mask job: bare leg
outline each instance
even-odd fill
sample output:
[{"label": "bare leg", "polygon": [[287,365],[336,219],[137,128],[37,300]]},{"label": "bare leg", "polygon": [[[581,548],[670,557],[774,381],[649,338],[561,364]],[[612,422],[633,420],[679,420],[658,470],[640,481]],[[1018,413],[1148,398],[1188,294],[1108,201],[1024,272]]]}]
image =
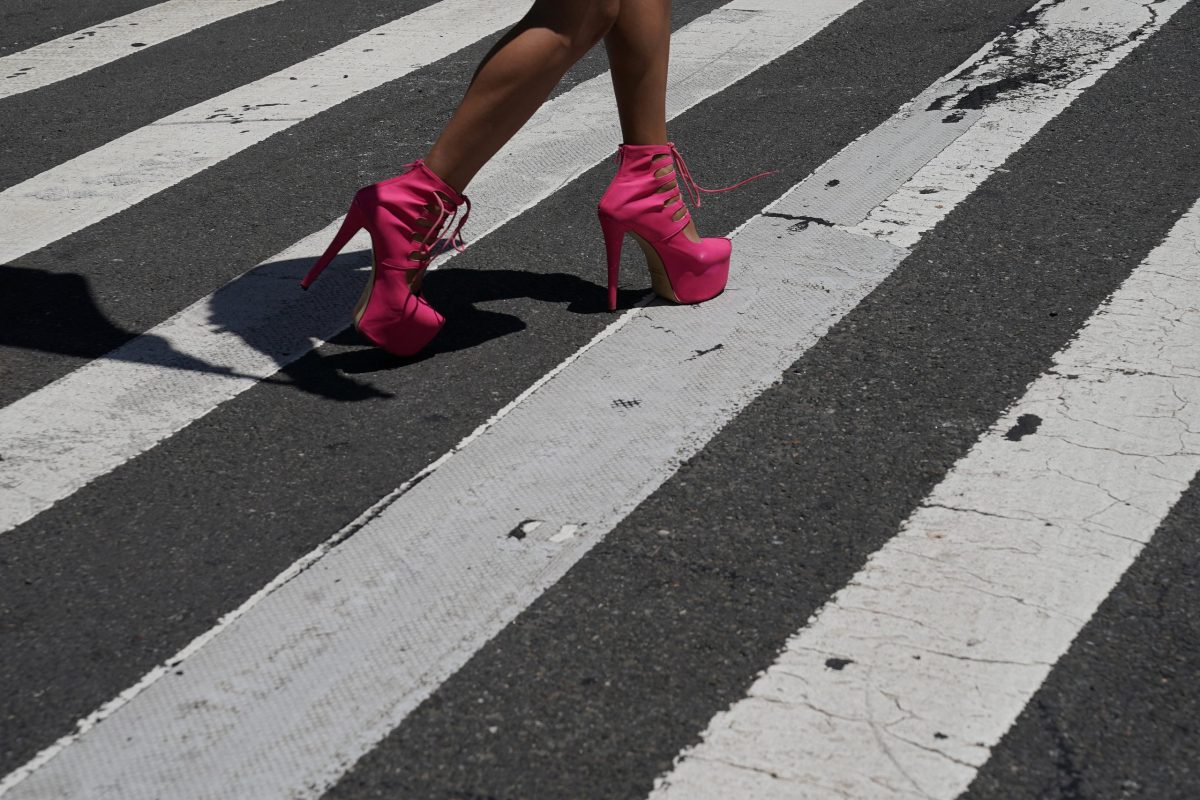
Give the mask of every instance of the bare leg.
[{"label": "bare leg", "polygon": [[624,143],[646,145],[667,143],[665,104],[670,34],[670,0],[621,0],[618,17],[605,38]]},{"label": "bare leg", "polygon": [[479,170],[521,127],[545,100],[567,70],[606,34],[616,19],[622,0],[537,0],[528,14],[492,48],[477,70],[461,104],[425,158],[426,165],[456,190],[462,191]]},{"label": "bare leg", "polygon": [[[671,0],[621,0],[619,15],[605,38],[624,143],[643,145],[664,144],[668,142],[666,127],[666,89],[668,72]],[[700,239],[693,220],[689,222],[683,233],[695,242]],[[658,158],[667,165],[656,171],[656,176],[670,174],[670,157],[664,155]],[[681,198],[676,198],[671,205],[679,207],[674,216],[681,219],[685,213]],[[664,192],[676,187],[673,181],[662,188]]]}]

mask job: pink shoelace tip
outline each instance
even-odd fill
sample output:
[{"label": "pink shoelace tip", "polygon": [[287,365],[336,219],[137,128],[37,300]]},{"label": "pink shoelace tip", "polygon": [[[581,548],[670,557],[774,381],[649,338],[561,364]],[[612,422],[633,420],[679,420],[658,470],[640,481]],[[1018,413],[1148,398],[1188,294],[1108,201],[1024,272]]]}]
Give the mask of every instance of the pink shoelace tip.
[{"label": "pink shoelace tip", "polygon": [[669,148],[677,167],[677,171],[682,179],[681,183],[688,188],[689,195],[695,208],[699,208],[702,204],[701,193],[721,193],[735,189],[761,178],[776,174],[779,170],[774,170],[762,172],[725,187],[717,188],[708,188],[700,186],[693,178],[685,162],[674,143],[670,143]]},{"label": "pink shoelace tip", "polygon": [[463,195],[465,210],[460,219],[454,224],[459,212],[459,207],[455,207],[452,213],[448,214],[443,204],[439,200],[440,214],[433,228],[439,232],[445,227],[454,226],[450,236],[440,240],[441,247],[431,254],[431,259],[451,249],[459,253],[464,252],[466,243],[461,234],[461,230],[469,218],[471,207],[470,200]]}]

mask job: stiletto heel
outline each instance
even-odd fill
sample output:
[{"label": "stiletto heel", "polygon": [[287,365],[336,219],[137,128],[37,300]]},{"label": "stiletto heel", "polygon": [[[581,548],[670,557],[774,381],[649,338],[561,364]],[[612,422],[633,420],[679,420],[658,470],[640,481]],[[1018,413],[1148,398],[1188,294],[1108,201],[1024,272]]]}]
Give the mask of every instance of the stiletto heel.
[{"label": "stiletto heel", "polygon": [[615,310],[617,274],[622,240],[626,232],[632,234],[644,252],[655,293],[672,302],[689,304],[702,302],[722,293],[727,283],[732,243],[727,237],[697,237],[689,228],[690,214],[683,199],[681,183],[687,187],[695,205],[700,206],[700,193],[724,192],[773,173],[764,172],[730,186],[717,189],[707,189],[696,184],[673,143],[662,145],[620,145],[618,152],[618,171],[599,203],[598,210],[608,258],[609,300],[610,310]]},{"label": "stiletto heel", "polygon": [[607,256],[608,306],[609,311],[615,311],[617,304],[617,287],[619,274],[620,260],[626,229],[613,220],[601,216],[600,221],[602,229]]},{"label": "stiletto heel", "polygon": [[[362,188],[356,193],[347,216],[328,248],[300,283],[306,289],[358,230],[365,228],[371,236],[373,259],[371,276],[353,312],[354,326],[372,343],[398,356],[413,356],[425,347],[443,327],[445,319],[420,296],[420,283],[425,270],[434,257],[451,247],[461,252],[464,248],[460,233],[470,214],[470,200],[444,182],[420,160],[407,165],[410,169],[397,177]],[[450,228],[463,204],[467,210],[444,242],[438,238],[444,230]]]},{"label": "stiletto heel", "polygon": [[323,254],[301,281],[301,288],[307,290],[331,261],[365,224],[365,217],[352,202],[350,208],[334,238]]}]

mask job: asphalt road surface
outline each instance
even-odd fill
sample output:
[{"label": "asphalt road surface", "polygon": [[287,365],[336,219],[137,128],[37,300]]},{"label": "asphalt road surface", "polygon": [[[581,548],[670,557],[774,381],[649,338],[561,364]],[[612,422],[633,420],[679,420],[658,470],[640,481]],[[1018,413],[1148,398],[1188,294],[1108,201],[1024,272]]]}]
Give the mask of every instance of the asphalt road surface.
[{"label": "asphalt road surface", "polygon": [[0,798],[436,798],[440,800],[786,798],[1200,798],[1200,340],[1200,2],[1180,0],[674,0],[670,133],[703,187],[771,174],[727,193],[706,195],[695,215],[703,233],[734,238],[733,272],[725,294],[697,307],[655,300],[639,250],[625,247],[618,313],[607,312],[595,203],[612,175],[619,136],[602,47],[578,63],[531,122],[472,183],[466,251],[441,255],[424,285],[449,324],[421,357],[401,360],[368,346],[348,324],[371,259],[362,236],[306,294],[297,282],[330,238],[356,187],[391,175],[428,148],[485,51],[526,9],[510,0],[206,0],[8,1],[0,11]]}]

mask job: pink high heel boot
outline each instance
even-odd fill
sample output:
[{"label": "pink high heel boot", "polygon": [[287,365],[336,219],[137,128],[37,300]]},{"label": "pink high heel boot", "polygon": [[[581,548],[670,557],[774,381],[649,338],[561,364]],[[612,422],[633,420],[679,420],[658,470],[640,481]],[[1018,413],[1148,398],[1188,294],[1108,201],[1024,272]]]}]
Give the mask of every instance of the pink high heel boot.
[{"label": "pink high heel boot", "polygon": [[619,169],[599,203],[598,212],[607,254],[609,310],[616,310],[619,264],[625,233],[631,234],[645,253],[654,292],[667,300],[686,304],[697,303],[713,298],[724,290],[728,276],[732,243],[728,237],[691,238],[686,230],[691,218],[682,197],[681,183],[687,186],[696,207],[700,206],[700,193],[724,192],[773,173],[765,172],[730,186],[717,189],[707,189],[696,185],[674,143],[659,145],[620,145],[618,151]]},{"label": "pink high heel boot", "polygon": [[[358,230],[366,228],[372,238],[373,264],[371,276],[353,312],[354,325],[369,341],[397,356],[412,356],[424,348],[442,328],[445,319],[419,295],[421,278],[432,258],[447,248],[463,249],[460,232],[469,215],[471,203],[418,160],[406,166],[409,170],[393,178],[361,188],[355,195],[344,221],[332,242],[300,283],[306,290]],[[462,204],[467,209],[440,250],[435,252],[441,233],[452,224]]]}]

